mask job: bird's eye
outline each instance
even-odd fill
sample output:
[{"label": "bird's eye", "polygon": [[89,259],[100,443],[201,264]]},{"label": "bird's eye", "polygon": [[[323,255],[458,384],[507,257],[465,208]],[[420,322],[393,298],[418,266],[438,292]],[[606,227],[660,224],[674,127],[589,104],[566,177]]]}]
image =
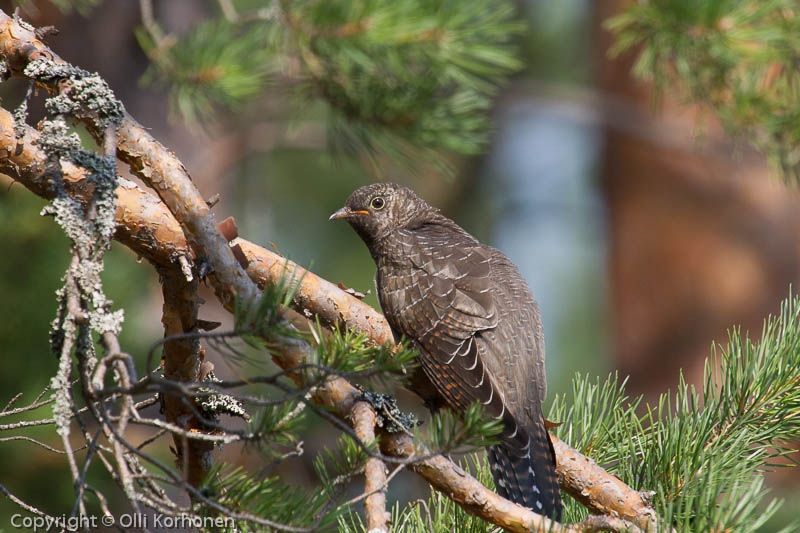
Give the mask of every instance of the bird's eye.
[{"label": "bird's eye", "polygon": [[380,210],[384,208],[386,203],[383,197],[379,196],[375,196],[370,202],[370,206],[375,210]]}]

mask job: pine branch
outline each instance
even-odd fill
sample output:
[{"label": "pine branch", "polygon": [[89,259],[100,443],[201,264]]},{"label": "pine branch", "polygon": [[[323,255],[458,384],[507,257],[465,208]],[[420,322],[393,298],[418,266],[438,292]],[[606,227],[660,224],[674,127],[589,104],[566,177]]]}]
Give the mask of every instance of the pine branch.
[{"label": "pine branch", "polygon": [[794,0],[749,0],[732,2],[724,0],[669,1],[634,2],[624,12],[606,21],[606,27],[616,34],[616,43],[610,52],[615,55],[636,48],[638,56],[632,72],[639,78],[654,82],[656,90],[663,94],[668,91],[689,103],[695,103],[715,114],[732,136],[743,138],[764,154],[785,180],[796,182],[800,179],[800,131],[797,126],[800,115],[797,58],[800,53],[800,11]]},{"label": "pine branch", "polygon": [[660,522],[650,501],[650,494],[633,490],[616,476],[611,475],[590,458],[580,453],[552,434],[551,438],[557,459],[557,471],[560,486],[577,501],[584,505],[592,512],[601,515],[617,516],[636,525],[645,531],[656,530]]},{"label": "pine branch", "polygon": [[[165,378],[181,382],[194,382],[198,380],[202,355],[199,337],[184,334],[197,332],[197,322],[200,300],[198,292],[199,284],[195,276],[188,280],[177,264],[169,268],[158,268],[164,299],[162,314],[162,319],[165,341],[163,347],[163,369]],[[199,487],[213,463],[212,451],[215,445],[211,442],[192,439],[173,433],[174,449],[177,464],[181,467],[184,476],[191,485]],[[205,428],[183,396],[174,392],[166,392],[161,395],[164,403],[164,413],[167,421],[189,431],[203,432]]]},{"label": "pine branch", "polygon": [[511,42],[523,27],[516,22],[513,4],[504,0],[474,0],[468,3],[454,3],[438,0],[403,0],[354,3],[348,1],[334,0],[321,4],[313,2],[289,2],[279,1],[283,26],[276,29],[288,50],[299,58],[303,73],[297,88],[305,102],[320,97],[329,106],[329,137],[332,148],[348,153],[360,151],[378,163],[377,153],[388,154],[395,160],[413,167],[420,159],[438,162],[441,151],[470,154],[479,151],[486,141],[490,126],[487,115],[493,95],[506,76],[520,68]]},{"label": "pine branch", "polygon": [[[386,498],[385,494],[387,487],[386,466],[379,458],[371,457],[366,460],[365,471],[365,483],[364,490],[368,495],[364,501],[367,528],[368,532],[383,533],[388,533],[390,515],[386,510]],[[366,444],[374,443],[375,439],[376,416],[374,410],[368,403],[361,401],[355,403],[352,411],[353,421],[353,427],[359,439]]]},{"label": "pine branch", "polygon": [[272,65],[271,51],[267,47],[267,27],[263,24],[243,26],[223,19],[204,21],[193,27],[187,35],[177,38],[171,35],[164,36],[156,22],[148,14],[148,10],[143,8],[142,12],[145,29],[137,32],[139,43],[151,61],[151,65],[142,78],[143,83],[169,88],[170,105],[172,110],[178,113],[189,126],[195,128],[213,123],[220,109],[229,110],[235,109],[262,92],[267,84]]}]

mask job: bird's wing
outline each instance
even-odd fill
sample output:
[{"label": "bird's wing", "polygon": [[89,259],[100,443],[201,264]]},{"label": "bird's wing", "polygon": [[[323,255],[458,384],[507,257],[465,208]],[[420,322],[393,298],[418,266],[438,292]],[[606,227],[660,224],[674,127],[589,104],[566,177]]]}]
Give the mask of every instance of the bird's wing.
[{"label": "bird's wing", "polygon": [[[420,229],[401,235],[412,267],[381,278],[381,303],[390,324],[395,331],[415,341],[421,351],[420,359],[423,370],[448,405],[460,411],[476,401],[483,403],[487,414],[511,422],[502,390],[497,384],[497,379],[483,361],[487,346],[480,333],[497,328],[499,315],[492,288],[491,273],[491,251],[465,235],[454,237],[452,232],[441,232],[434,226],[428,230]],[[507,424],[509,434],[516,431],[516,424]]]},{"label": "bird's wing", "polygon": [[[501,360],[488,363],[491,368],[501,368],[501,377],[514,383],[518,396],[509,400],[513,403],[517,401],[522,408],[527,409],[533,404],[543,402],[546,394],[545,359],[545,344],[540,312],[529,287],[515,265],[501,251],[488,247],[492,255],[493,279],[502,279],[504,283],[495,285],[494,293],[496,305],[504,311],[504,319],[500,325],[486,335],[491,346],[502,346],[509,352],[504,354],[495,352],[487,354]],[[526,380],[520,381],[518,376],[527,376]],[[529,417],[536,418],[535,413],[527,413]]]}]

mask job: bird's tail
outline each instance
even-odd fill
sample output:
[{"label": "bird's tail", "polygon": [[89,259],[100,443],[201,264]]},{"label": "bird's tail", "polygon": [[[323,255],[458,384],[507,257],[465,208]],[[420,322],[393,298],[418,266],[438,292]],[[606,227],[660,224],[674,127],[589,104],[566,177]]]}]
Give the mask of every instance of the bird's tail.
[{"label": "bird's tail", "polygon": [[562,511],[562,505],[555,468],[555,454],[547,432],[543,427],[538,438],[529,437],[523,440],[515,439],[509,441],[505,439],[499,444],[489,448],[489,460],[497,492],[501,496],[560,522]]}]

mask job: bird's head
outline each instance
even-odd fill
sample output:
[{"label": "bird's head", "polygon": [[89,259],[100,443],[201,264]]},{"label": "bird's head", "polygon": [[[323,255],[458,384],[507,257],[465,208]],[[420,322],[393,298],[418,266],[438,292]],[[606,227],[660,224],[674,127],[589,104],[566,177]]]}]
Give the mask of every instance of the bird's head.
[{"label": "bird's head", "polygon": [[344,219],[352,226],[362,239],[369,246],[379,241],[397,229],[411,226],[429,213],[437,212],[409,188],[392,183],[378,183],[356,189],[347,200],[344,207],[335,212],[330,216],[330,220]]}]

